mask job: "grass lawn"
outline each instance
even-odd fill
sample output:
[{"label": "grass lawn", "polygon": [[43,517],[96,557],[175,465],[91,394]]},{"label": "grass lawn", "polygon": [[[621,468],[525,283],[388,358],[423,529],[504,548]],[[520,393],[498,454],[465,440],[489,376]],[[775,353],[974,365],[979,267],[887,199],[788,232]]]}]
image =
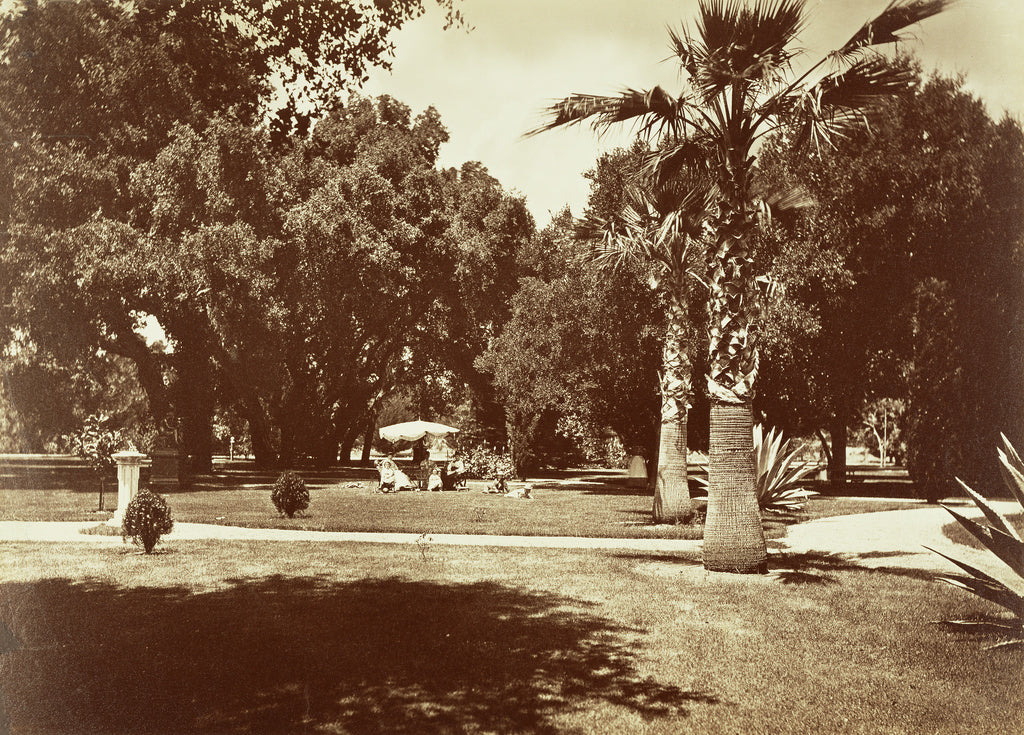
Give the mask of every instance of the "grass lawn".
[{"label": "grass lawn", "polygon": [[[226,470],[204,479],[189,490],[174,490],[166,495],[175,521],[313,530],[518,535],[539,535],[640,538],[701,538],[701,525],[650,525],[652,498],[645,490],[627,487],[624,472],[574,472],[534,481],[536,500],[522,501],[482,493],[484,482],[472,482],[466,492],[374,494],[377,474],[371,470],[351,469],[303,473],[312,498],[309,509],[291,520],[279,516],[270,501],[270,487],[278,473],[257,472],[247,468]],[[8,472],[0,489],[0,520],[55,520],[82,521],[108,518],[110,513],[96,514],[98,495],[95,479],[83,468],[67,468]],[[788,525],[818,517],[914,507],[914,501],[899,498],[866,500],[840,496],[826,496],[810,500],[804,512],[789,515],[765,514],[765,530],[768,537],[783,536]],[[111,512],[117,504],[116,486],[106,494],[104,507]],[[704,509],[704,499],[695,499],[697,509]]]},{"label": "grass lawn", "polygon": [[1024,651],[981,651],[987,636],[967,637],[928,623],[938,618],[989,615],[992,608],[957,590],[909,572],[858,569],[827,555],[777,557],[768,576],[706,575],[696,558],[621,552],[392,546],[364,544],[167,541],[150,557],[116,546],[0,543],[0,648],[0,713],[11,733],[426,733],[939,733],[1004,734],[1024,732]]}]

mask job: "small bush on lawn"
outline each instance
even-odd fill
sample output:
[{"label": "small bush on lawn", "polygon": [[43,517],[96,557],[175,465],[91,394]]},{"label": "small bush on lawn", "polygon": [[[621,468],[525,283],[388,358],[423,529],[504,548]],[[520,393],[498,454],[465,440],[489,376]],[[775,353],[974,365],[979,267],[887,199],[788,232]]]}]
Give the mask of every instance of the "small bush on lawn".
[{"label": "small bush on lawn", "polygon": [[278,512],[291,519],[296,512],[304,510],[309,506],[310,498],[308,490],[303,479],[294,472],[286,472],[279,477],[273,487],[271,499]]},{"label": "small bush on lawn", "polygon": [[160,537],[173,529],[173,522],[169,508],[164,498],[144,488],[130,501],[126,509],[122,523],[122,538],[130,537],[137,543],[143,546],[145,553],[150,554]]}]

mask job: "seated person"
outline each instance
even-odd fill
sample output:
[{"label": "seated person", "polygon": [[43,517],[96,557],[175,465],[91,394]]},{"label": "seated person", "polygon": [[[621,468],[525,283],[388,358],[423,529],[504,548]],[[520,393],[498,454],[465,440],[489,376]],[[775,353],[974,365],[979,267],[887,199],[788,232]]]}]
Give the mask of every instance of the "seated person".
[{"label": "seated person", "polygon": [[395,482],[395,491],[404,490],[412,490],[415,486],[414,484],[410,479],[408,475],[396,465],[394,470]]},{"label": "seated person", "polygon": [[427,491],[441,491],[443,487],[443,483],[440,469],[436,466],[434,466],[431,471],[427,481]]},{"label": "seated person", "polygon": [[444,490],[456,490],[466,485],[465,477],[466,473],[465,465],[462,459],[457,457],[445,468],[442,474],[442,482]]},{"label": "seated person", "polygon": [[394,462],[392,458],[389,456],[382,459],[378,459],[375,464],[380,476],[377,492],[386,493],[396,491],[395,486],[397,466]]}]

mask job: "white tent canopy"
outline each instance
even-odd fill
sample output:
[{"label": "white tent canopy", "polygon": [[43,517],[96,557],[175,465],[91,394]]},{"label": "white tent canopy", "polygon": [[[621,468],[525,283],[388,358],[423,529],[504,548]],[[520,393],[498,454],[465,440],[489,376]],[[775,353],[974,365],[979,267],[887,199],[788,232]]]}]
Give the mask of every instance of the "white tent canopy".
[{"label": "white tent canopy", "polygon": [[416,441],[425,438],[431,441],[453,434],[458,433],[460,429],[433,422],[419,420],[415,421],[405,422],[381,428],[379,432],[380,437],[390,442],[405,441]]}]

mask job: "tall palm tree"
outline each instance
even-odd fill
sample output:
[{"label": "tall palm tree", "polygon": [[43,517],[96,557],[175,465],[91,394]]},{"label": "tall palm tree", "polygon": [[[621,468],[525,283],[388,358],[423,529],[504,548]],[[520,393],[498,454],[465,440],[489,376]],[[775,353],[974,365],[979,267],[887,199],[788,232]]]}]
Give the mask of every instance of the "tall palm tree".
[{"label": "tall palm tree", "polygon": [[766,135],[782,130],[793,144],[826,142],[862,123],[886,99],[909,89],[913,79],[906,70],[892,66],[877,48],[900,40],[899,32],[944,10],[956,0],[892,0],[878,16],[864,24],[844,45],[799,74],[794,71],[797,38],[805,23],[805,0],[700,0],[695,31],[670,32],[671,47],[680,64],[684,86],[677,97],[658,86],[646,91],[628,89],[615,96],[574,94],[548,108],[548,121],[528,135],[589,119],[598,131],[626,121],[638,122],[641,136],[657,141],[657,151],[649,159],[651,171],[663,181],[692,165],[709,166],[714,180],[717,211],[712,223],[716,240],[711,261],[708,333],[710,337],[708,387],[711,400],[711,450],[709,460],[709,497],[703,551],[705,569],[714,571],[763,572],[767,567],[767,555],[754,487],[752,399],[758,364],[756,337],[759,296],[749,248],[761,207],[752,184],[755,145]]},{"label": "tall palm tree", "polygon": [[623,210],[609,219],[593,218],[583,222],[583,234],[599,243],[595,250],[595,261],[618,269],[627,263],[650,269],[651,286],[661,290],[666,302],[666,319],[660,387],[662,403],[657,472],[655,479],[653,514],[656,523],[689,522],[694,513],[689,493],[687,469],[687,415],[692,394],[691,372],[687,336],[690,324],[687,307],[686,282],[693,257],[692,247],[701,237],[711,212],[711,189],[709,184],[676,179],[653,187],[639,182],[626,188]]}]

